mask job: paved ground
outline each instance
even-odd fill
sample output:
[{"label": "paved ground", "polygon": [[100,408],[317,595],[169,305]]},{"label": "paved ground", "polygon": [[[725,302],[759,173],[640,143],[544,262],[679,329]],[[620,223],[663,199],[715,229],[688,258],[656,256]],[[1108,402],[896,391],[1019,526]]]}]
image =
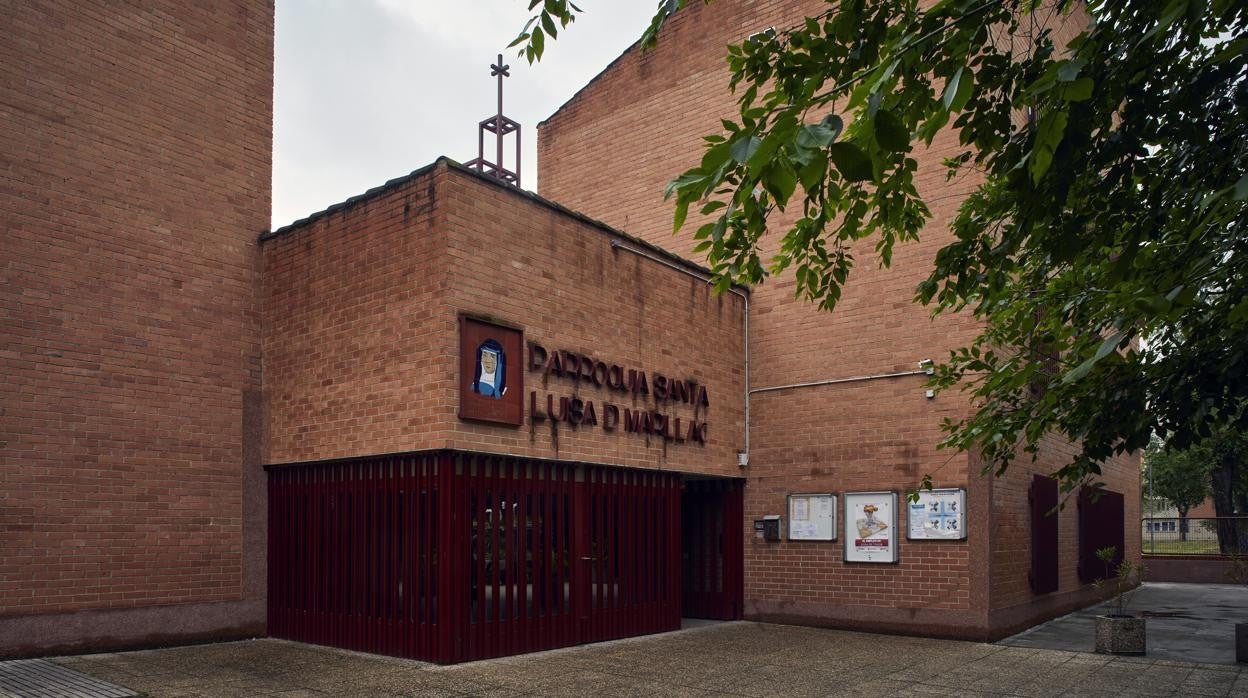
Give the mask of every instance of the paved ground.
[{"label": "paved ground", "polygon": [[130,698],[136,695],[132,690],[113,685],[69,669],[46,659],[23,659],[0,662],[0,698],[14,697],[22,698]]},{"label": "paved ground", "polygon": [[1094,696],[1117,695],[1178,696],[1248,696],[1248,667],[1140,658],[1116,658],[1073,652],[736,622],[647,637],[448,667],[371,656],[270,639],[149,651],[61,658],[60,664],[154,696],[516,696],[818,696],[829,695],[894,696]]},{"label": "paved ground", "polygon": [[[1147,650],[1149,658],[1235,665],[1235,623],[1248,622],[1248,585],[1147,583],[1130,599],[1128,610],[1146,616]],[[1105,612],[1105,605],[1085,609],[1025,631],[1000,642],[1011,646],[1092,652],[1094,617]]]}]

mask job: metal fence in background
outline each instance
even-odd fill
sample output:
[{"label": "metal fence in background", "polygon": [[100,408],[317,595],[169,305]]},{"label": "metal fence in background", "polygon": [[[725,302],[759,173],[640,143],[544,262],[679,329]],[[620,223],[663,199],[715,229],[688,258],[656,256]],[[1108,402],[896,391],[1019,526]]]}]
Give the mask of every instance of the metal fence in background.
[{"label": "metal fence in background", "polygon": [[1151,517],[1142,519],[1142,531],[1143,553],[1148,554],[1198,555],[1238,554],[1248,554],[1248,516],[1203,518]]}]

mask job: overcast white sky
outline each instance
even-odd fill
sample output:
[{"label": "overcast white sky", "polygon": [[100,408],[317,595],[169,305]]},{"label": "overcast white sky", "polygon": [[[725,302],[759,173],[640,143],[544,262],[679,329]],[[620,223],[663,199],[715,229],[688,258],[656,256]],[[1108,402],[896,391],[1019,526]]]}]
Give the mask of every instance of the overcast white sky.
[{"label": "overcast white sky", "polygon": [[443,154],[462,162],[477,156],[477,123],[496,111],[496,86],[488,67],[501,51],[513,74],[505,82],[505,112],[523,125],[522,185],[535,190],[536,126],[641,35],[657,3],[652,0],[578,0],[585,13],[555,42],[548,42],[544,61],[531,66],[506,48],[529,17],[525,0],[276,0],[273,227],[282,226],[425,165]]}]

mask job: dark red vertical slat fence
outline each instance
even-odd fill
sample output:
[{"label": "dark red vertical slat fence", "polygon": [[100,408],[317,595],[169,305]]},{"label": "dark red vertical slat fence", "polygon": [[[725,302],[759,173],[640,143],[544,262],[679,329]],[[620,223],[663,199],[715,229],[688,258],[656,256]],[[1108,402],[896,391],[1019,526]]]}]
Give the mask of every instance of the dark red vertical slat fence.
[{"label": "dark red vertical slat fence", "polygon": [[584,485],[586,504],[586,553],[580,557],[587,570],[586,581],[588,593],[582,595],[583,602],[588,604],[587,623],[579,629],[583,643],[678,629],[680,624],[679,573],[676,563],[679,553],[679,506],[680,478],[676,474],[597,467],[584,467]]},{"label": "dark red vertical slat fence", "polygon": [[339,462],[270,471],[269,632],[275,636],[392,655],[437,658],[437,642],[434,636],[438,611],[437,578],[439,477],[444,466],[437,454],[378,458],[368,462]]},{"label": "dark red vertical slat fence", "polygon": [[743,482],[730,480],[695,480],[686,483],[681,503],[682,535],[682,599],[683,615],[687,617],[726,620],[738,619],[742,616],[743,594]]},{"label": "dark red vertical slat fence", "polygon": [[[448,663],[508,655],[679,628],[680,620],[680,478],[676,474],[549,462],[480,454],[437,452],[273,468],[270,472],[269,631],[272,636],[363,651]],[[739,486],[735,516],[740,523]]]}]

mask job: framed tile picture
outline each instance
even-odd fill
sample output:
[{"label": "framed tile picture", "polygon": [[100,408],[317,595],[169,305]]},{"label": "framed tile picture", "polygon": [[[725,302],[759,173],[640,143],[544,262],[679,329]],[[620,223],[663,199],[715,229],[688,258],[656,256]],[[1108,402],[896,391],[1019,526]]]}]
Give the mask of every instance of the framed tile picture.
[{"label": "framed tile picture", "polygon": [[462,315],[459,320],[460,331],[459,368],[460,419],[520,426],[523,421],[523,334],[521,330]]}]

